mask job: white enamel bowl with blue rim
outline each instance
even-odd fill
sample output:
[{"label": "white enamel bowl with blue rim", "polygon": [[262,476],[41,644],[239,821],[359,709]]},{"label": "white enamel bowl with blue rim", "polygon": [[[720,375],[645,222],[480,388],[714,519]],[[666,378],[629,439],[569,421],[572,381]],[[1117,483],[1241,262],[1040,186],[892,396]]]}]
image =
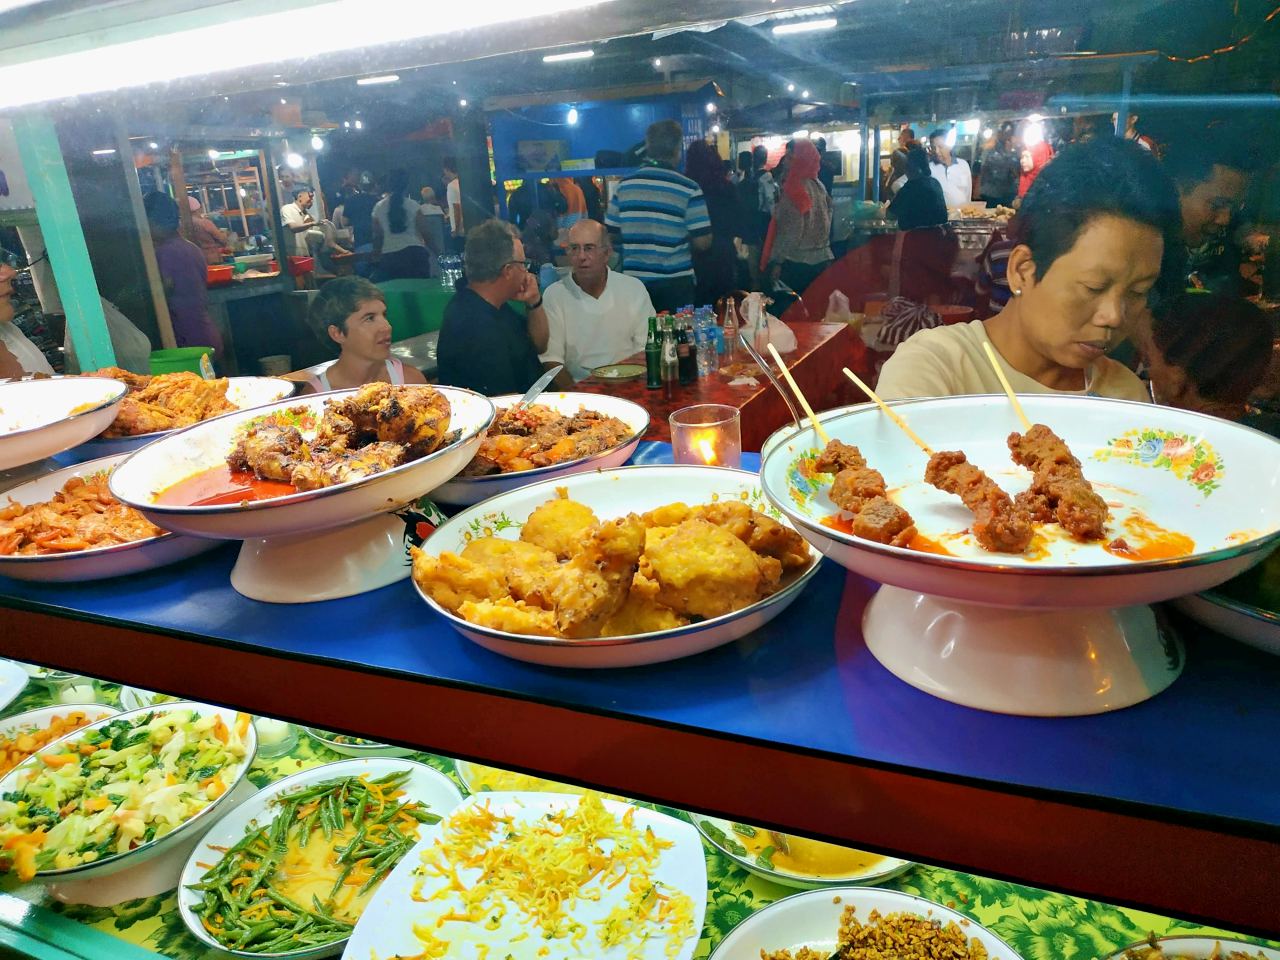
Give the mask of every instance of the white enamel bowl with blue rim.
[{"label": "white enamel bowl with blue rim", "polygon": [[[37,871],[35,879],[43,883],[96,880],[137,867],[176,848],[210,826],[234,803],[232,799],[255,759],[257,740],[253,726],[250,722],[243,737],[246,755],[231,767],[226,791],[170,832],[127,851],[73,867]],[[78,742],[90,731],[117,720],[133,720],[140,714],[153,711],[166,713],[176,710],[190,710],[202,716],[216,712],[229,727],[237,723],[237,710],[183,701],[175,701],[158,707],[120,713],[92,722],[56,742],[65,744]],[[49,750],[47,745],[10,771],[0,781],[0,793],[18,790],[40,763],[39,755]],[[63,710],[79,709],[91,713],[114,713],[110,709],[91,705],[67,705]]]},{"label": "white enamel bowl with blue rim", "polygon": [[[629,427],[628,435],[616,445],[598,453],[548,466],[524,471],[475,477],[458,476],[436,488],[431,497],[436,502],[459,506],[473,505],[501,493],[542,480],[561,477],[590,470],[605,469],[622,465],[628,460],[649,428],[650,416],[643,407],[631,401],[599,394],[568,392],[555,393],[547,392],[538,397],[533,404],[547,406],[561,414],[572,416],[582,410],[590,410],[619,419]],[[512,406],[520,399],[519,395],[511,394],[492,398],[500,417],[503,410]]]},{"label": "white enamel bowl with blue rim", "polygon": [[[705,915],[707,895],[706,863],[698,834],[690,824],[659,812],[608,799],[601,801],[614,818],[630,817],[636,830],[649,831],[664,845],[652,874],[654,882],[691,900],[691,930],[659,929],[629,951],[623,943],[604,948],[597,932],[609,915],[623,912],[629,892],[626,882],[596,890],[565,905],[566,923],[577,923],[587,930],[579,944],[566,937],[548,940],[523,910],[495,910],[485,923],[453,919],[465,915],[465,903],[450,888],[450,879],[422,869],[422,854],[437,844],[452,820],[477,806],[524,824],[577,807],[581,796],[539,792],[494,792],[475,795],[463,801],[443,823],[423,828],[422,838],[378,888],[346,946],[344,960],[421,956],[424,945],[413,930],[422,929],[449,943],[447,957],[469,958],[486,955],[493,960],[539,960],[549,952],[551,957],[589,957],[594,960],[691,960],[698,946]],[[462,883],[473,883],[480,871],[460,863],[455,871]],[[493,843],[502,845],[505,839],[494,837]],[[605,850],[613,845],[605,839]]]},{"label": "white enamel bowl with blue rim", "polygon": [[258,501],[207,506],[157,504],[157,496],[167,488],[195,474],[224,464],[241,428],[267,414],[299,407],[311,409],[319,419],[327,402],[352,396],[355,390],[309,395],[225,415],[172,433],[132,454],[111,476],[111,490],[118,499],[133,506],[158,525],[176,532],[217,539],[269,538],[325,531],[402,508],[454,476],[470,461],[495,414],[492,402],[479,394],[459,388],[437,387],[450,403],[450,430],[460,433],[456,440],[424,457],[363,478],[314,490]]},{"label": "white enamel bowl with blue rim", "polygon": [[[162,532],[156,537],[84,550],[48,554],[0,556],[0,575],[22,580],[44,582],[79,582],[125,575],[161,567],[216,548],[217,541]],[[26,505],[49,501],[72,477],[84,477],[103,472],[109,472],[126,458],[128,454],[117,454],[69,467],[40,477],[3,492],[0,496]]]},{"label": "white enamel bowl with blue rim", "polygon": [[[266,404],[292,396],[298,384],[282,378],[245,376],[228,378],[226,398],[236,408],[243,410]],[[132,436],[112,437],[98,436],[77,447],[74,452],[85,457],[97,457],[130,452],[173,432],[171,429]]]},{"label": "white enamel bowl with blue rim", "polygon": [[[230,949],[222,945],[205,930],[196,911],[202,900],[201,892],[189,889],[224,858],[226,850],[242,840],[249,831],[270,823],[276,814],[278,801],[290,794],[322,782],[363,775],[371,780],[402,771],[409,771],[410,776],[400,788],[404,793],[399,801],[416,801],[425,807],[426,811],[441,817],[448,815],[462,800],[461,791],[447,776],[421,763],[402,759],[363,758],[335,762],[313,767],[277,781],[258,792],[221,820],[205,835],[186,861],[178,887],[179,912],[190,933],[208,947],[237,956],[283,958],[306,960],[340,953],[347,941],[345,937],[313,948],[267,953]],[[428,828],[420,827],[420,835]]]},{"label": "white enamel bowl with blue rim", "polygon": [[[427,554],[460,553],[473,538],[491,535],[516,540],[523,522],[539,506],[556,497],[558,488],[565,488],[569,498],[589,506],[602,521],[634,513],[639,514],[676,501],[695,506],[718,499],[738,499],[759,510],[769,511],[756,475],[746,471],[694,466],[634,466],[557,478],[518,488],[461,512],[439,527],[421,546]],[[646,634],[595,639],[569,640],[512,634],[471,623],[441,607],[419,589],[419,595],[465,637],[494,652],[523,661],[551,666],[581,668],[610,668],[656,663],[694,655],[740,638],[768,623],[795,599],[817,571],[816,561],[803,571],[785,578],[781,590],[741,610],[683,627]]]},{"label": "white enamel bowl with blue rim", "polygon": [[1228,956],[1235,952],[1243,953],[1249,960],[1280,960],[1280,950],[1254,944],[1244,940],[1200,935],[1202,936],[1176,936],[1156,938],[1154,942],[1162,952],[1158,953],[1152,950],[1149,940],[1133,944],[1110,955],[1106,960],[1127,960],[1131,957],[1141,960],[1179,960],[1186,958],[1197,960],[1227,960]]},{"label": "white enamel bowl with blue rim", "polygon": [[976,922],[945,906],[913,895],[880,888],[848,886],[818,889],[785,897],[752,914],[731,930],[711,955],[711,960],[758,960],[763,954],[788,949],[794,951],[807,946],[823,956],[834,956],[837,951],[840,919],[846,907],[854,906],[858,920],[866,923],[873,909],[885,916],[895,913],[908,913],[945,924],[956,923],[966,938],[979,940],[992,960],[1021,960],[1018,954],[996,935]]},{"label": "white enamel bowl with blue rim", "polygon": [[115,418],[116,410],[127,389],[124,384],[112,379],[95,377],[58,377],[53,378],[0,383],[0,470],[6,470],[38,461],[78,445],[104,431]]},{"label": "white enamel bowl with blue rim", "polygon": [[[1280,442],[1262,433],[1220,419],[1150,404],[1066,396],[1020,397],[1031,422],[1044,422],[1065,440],[1111,509],[1107,542],[1120,536],[1137,545],[1148,539],[1138,525],[1140,517],[1195,542],[1187,556],[1135,561],[1115,556],[1098,543],[1076,544],[1055,524],[1042,527],[1034,557],[984,552],[967,532],[972,516],[959,500],[923,482],[927,456],[876,407],[862,408],[824,422],[831,438],[857,445],[925,536],[943,545],[950,556],[873,543],[823,523],[840,513],[829,498],[831,476],[813,472],[812,463],[820,444],[809,428],[773,448],[764,460],[761,479],[766,495],[819,550],[851,570],[887,585],[872,602],[862,628],[873,653],[897,676],[947,699],[1003,712],[1056,714],[1097,712],[1135,703],[1170,684],[1183,665],[1177,642],[1160,634],[1149,610],[1140,606],[1210,589],[1262,560],[1280,539]],[[1010,460],[1005,438],[1021,426],[1003,395],[901,401],[892,405],[923,440],[938,450],[959,448],[1012,496],[1029,485],[1030,473]],[[1040,670],[1018,654],[1043,658]]]}]

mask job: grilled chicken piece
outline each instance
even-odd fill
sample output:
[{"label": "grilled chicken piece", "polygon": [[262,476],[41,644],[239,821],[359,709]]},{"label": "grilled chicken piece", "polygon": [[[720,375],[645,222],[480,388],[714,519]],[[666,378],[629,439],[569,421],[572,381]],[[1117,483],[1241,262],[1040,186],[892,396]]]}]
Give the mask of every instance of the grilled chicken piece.
[{"label": "grilled chicken piece", "polygon": [[305,456],[301,434],[294,426],[284,427],[261,425],[250,429],[240,438],[228,459],[228,466],[233,470],[251,471],[262,479],[290,482],[292,473]]},{"label": "grilled chicken piece", "polygon": [[[326,412],[324,420],[333,419],[332,432],[350,434],[352,427],[360,440],[366,436],[385,442],[397,443],[407,448],[406,459],[414,459],[427,455],[442,445],[449,431],[450,407],[444,395],[430,386],[396,386],[380,382],[363,385],[355,394],[332,406]],[[350,427],[336,418],[342,418]]]},{"label": "grilled chicken piece", "polygon": [[366,445],[356,450],[315,450],[310,459],[296,464],[290,476],[290,481],[299,491],[316,489],[343,483],[388,470],[401,464],[405,459],[405,449],[400,444],[379,442]]}]

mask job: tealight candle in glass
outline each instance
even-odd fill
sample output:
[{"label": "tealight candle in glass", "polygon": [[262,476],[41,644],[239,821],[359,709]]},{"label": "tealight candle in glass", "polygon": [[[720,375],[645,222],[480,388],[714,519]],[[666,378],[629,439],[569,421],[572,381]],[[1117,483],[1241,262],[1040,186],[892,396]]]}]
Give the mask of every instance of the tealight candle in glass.
[{"label": "tealight candle in glass", "polygon": [[740,412],[736,407],[722,404],[699,404],[675,410],[669,417],[674,463],[679,464],[700,465],[735,468],[740,467],[742,450]]}]

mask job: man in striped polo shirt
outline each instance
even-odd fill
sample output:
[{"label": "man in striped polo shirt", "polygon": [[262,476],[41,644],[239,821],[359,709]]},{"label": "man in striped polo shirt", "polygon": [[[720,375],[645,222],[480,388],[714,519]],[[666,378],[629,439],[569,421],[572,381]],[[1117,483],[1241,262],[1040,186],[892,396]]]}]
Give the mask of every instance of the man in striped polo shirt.
[{"label": "man in striped polo shirt", "polygon": [[622,259],[622,271],[644,282],[656,311],[673,311],[694,301],[695,286],[691,252],[709,248],[713,240],[705,199],[697,184],[677,170],[683,143],[682,125],[672,119],[653,123],[647,130],[645,140],[646,163],[641,170],[622,179],[614,190],[606,217],[606,226],[617,239]]}]

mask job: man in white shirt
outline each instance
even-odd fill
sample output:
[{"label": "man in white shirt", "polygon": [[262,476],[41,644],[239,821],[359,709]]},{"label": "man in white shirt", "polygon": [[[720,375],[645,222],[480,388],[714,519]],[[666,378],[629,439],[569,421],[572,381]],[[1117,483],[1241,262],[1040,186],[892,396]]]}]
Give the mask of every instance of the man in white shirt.
[{"label": "man in white shirt", "polygon": [[539,356],[545,369],[561,363],[565,368],[554,381],[556,388],[571,390],[576,382],[588,377],[594,368],[621,360],[643,350],[647,333],[647,322],[654,310],[645,284],[636,278],[610,270],[608,265],[612,249],[610,238],[603,224],[593,220],[580,220],[568,230],[566,245],[572,269],[570,275],[546,288],[543,299],[549,330],[548,348]]},{"label": "man in white shirt", "polygon": [[305,233],[317,224],[308,212],[313,203],[311,191],[304,189],[300,189],[295,192],[293,201],[281,206],[281,215],[284,227],[294,246],[294,256],[309,256]]},{"label": "man in white shirt", "polygon": [[930,167],[933,178],[940,183],[945,201],[949,210],[972,202],[972,175],[969,165],[964,159],[956,157],[947,142],[948,131],[939,128],[930,134],[930,140],[933,157]]}]

